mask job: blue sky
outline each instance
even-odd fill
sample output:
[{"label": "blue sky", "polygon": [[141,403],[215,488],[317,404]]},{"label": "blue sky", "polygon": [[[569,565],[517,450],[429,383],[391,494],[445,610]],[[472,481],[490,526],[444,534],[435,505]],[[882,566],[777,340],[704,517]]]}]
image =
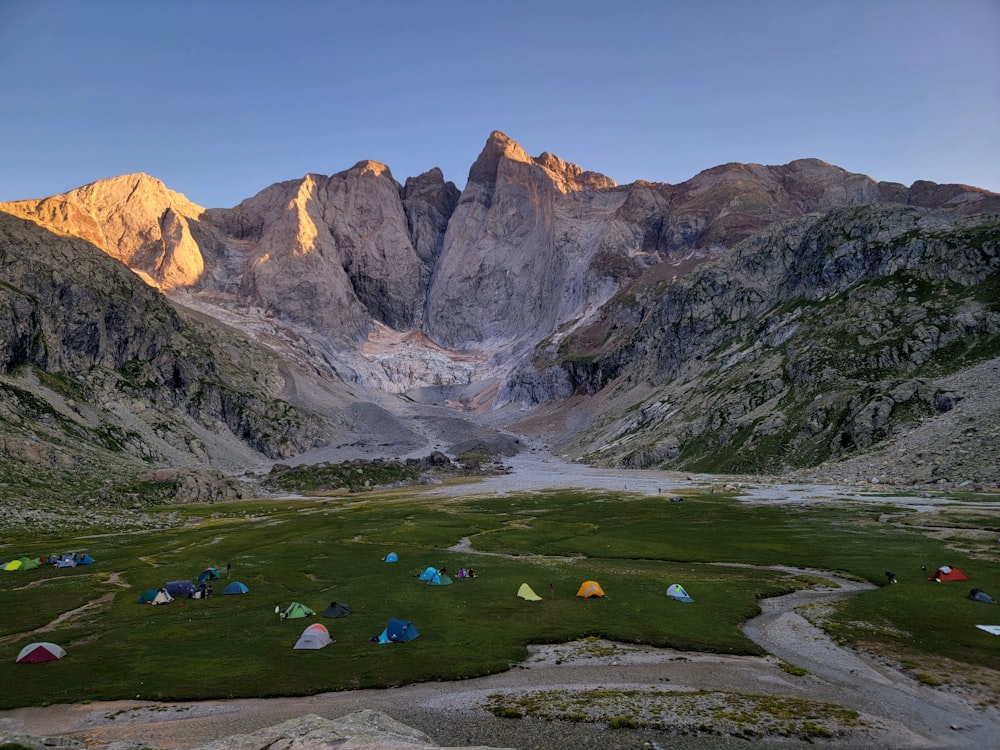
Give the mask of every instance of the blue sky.
[{"label": "blue sky", "polygon": [[534,156],[545,150],[624,184],[638,179],[674,183],[729,161],[781,164],[812,156],[879,180],[961,182],[1000,191],[1000,1],[988,0],[748,0],[740,2],[506,0],[502,3],[371,0],[364,2],[59,0],[0,0],[0,200],[39,198],[122,173],[145,171],[205,207],[230,207],[276,181],[341,171],[366,158],[386,163],[399,183],[437,165],[460,188],[491,131],[502,130]]}]

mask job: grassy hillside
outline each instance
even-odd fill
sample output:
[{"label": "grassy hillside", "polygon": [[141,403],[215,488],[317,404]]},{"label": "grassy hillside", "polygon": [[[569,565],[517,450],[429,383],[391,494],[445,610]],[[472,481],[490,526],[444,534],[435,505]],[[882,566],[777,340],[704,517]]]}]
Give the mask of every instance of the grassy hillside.
[{"label": "grassy hillside", "polygon": [[[752,654],[760,650],[740,633],[739,624],[756,613],[758,598],[814,584],[815,578],[767,569],[712,564],[788,565],[835,570],[883,584],[885,568],[894,568],[902,582],[854,597],[827,623],[842,639],[863,641],[902,659],[919,671],[986,668],[1000,671],[1000,641],[973,627],[992,611],[964,598],[970,585],[990,590],[1000,578],[996,546],[969,538],[941,539],[920,528],[878,521],[885,508],[850,503],[801,509],[745,504],[717,495],[691,495],[683,502],[621,494],[553,492],[490,499],[448,500],[402,491],[390,494],[287,501],[263,500],[164,509],[187,517],[187,526],[164,531],[76,536],[8,537],[0,550],[3,560],[85,549],[97,562],[94,566],[0,573],[0,707],[121,698],[178,699],[288,695],[469,677],[503,670],[526,656],[526,644],[565,641],[590,635],[677,648]],[[206,565],[226,570],[251,589],[246,596],[220,596],[225,580],[215,582],[216,596],[206,600],[177,600],[165,607],[137,604],[140,593],[174,579],[194,579]],[[281,620],[274,612],[294,600],[320,612],[332,601],[347,602],[355,613],[344,619]],[[15,665],[14,658],[26,643],[42,640],[60,643],[69,657],[43,665]],[[428,586],[415,578],[426,566],[474,567],[479,576],[443,587]],[[408,644],[371,644],[390,616],[413,621],[422,636]],[[316,621],[326,624],[336,642],[319,652],[291,649],[304,627]],[[970,574],[969,584],[929,584],[920,566],[957,565]],[[673,582],[681,582],[697,602],[687,607],[665,599],[665,589]],[[575,598],[581,581],[597,579],[608,594],[604,600]],[[447,551],[465,536],[477,550],[513,555],[501,557]],[[514,594],[527,581],[545,600],[529,604]],[[968,511],[956,521],[983,528]],[[389,550],[399,553],[399,563],[381,562]]]}]

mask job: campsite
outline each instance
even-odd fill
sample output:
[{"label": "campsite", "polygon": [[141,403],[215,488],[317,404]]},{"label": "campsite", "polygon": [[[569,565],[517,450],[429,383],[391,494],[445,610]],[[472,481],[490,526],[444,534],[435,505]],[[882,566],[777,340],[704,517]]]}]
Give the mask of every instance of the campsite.
[{"label": "campsite", "polygon": [[[913,511],[913,522],[888,502],[832,502],[785,506],[741,501],[737,493],[693,488],[679,504],[664,496],[612,491],[557,490],[494,496],[463,495],[456,487],[452,496],[430,495],[411,489],[308,498],[236,501],[208,506],[164,507],[186,523],[167,531],[38,539],[5,537],[3,549],[16,557],[47,554],[51,548],[85,549],[97,563],[65,570],[40,569],[0,573],[0,654],[0,708],[111,699],[190,700],[220,697],[286,696],[471,677],[503,671],[525,659],[527,644],[568,642],[583,637],[724,654],[759,654],[762,650],[739,631],[739,624],[759,612],[758,599],[816,585],[809,569],[835,571],[873,585],[824,615],[823,627],[844,642],[862,644],[927,680],[986,679],[1000,671],[1000,640],[975,625],[1000,621],[993,608],[967,598],[971,585],[993,594],[1000,590],[996,516],[973,513],[976,499],[939,518],[942,528],[969,526],[969,534],[929,533],[927,512]],[[195,580],[207,567],[225,571],[230,562],[230,579],[245,583],[248,594],[195,600],[182,597],[160,607],[138,603],[140,595],[174,581]],[[18,651],[35,640],[59,644],[68,656],[44,664],[15,664]],[[428,568],[454,570],[474,566],[478,576],[438,587],[418,579]],[[372,643],[392,619],[412,623],[421,637],[404,643]],[[321,649],[293,649],[305,628],[317,621],[328,629],[332,642]],[[944,564],[962,569],[969,581],[937,584],[926,577]],[[349,602],[351,615],[328,620],[321,616],[331,602]],[[696,601],[680,606],[665,594],[671,585],[680,584]],[[285,619],[280,614],[295,601],[316,613],[306,618]],[[606,596],[578,598],[577,591],[585,581],[598,582]],[[539,599],[529,602],[517,594],[526,582]],[[900,584],[885,586],[885,569],[894,569]],[[399,557],[391,566],[383,560],[391,552]]]}]

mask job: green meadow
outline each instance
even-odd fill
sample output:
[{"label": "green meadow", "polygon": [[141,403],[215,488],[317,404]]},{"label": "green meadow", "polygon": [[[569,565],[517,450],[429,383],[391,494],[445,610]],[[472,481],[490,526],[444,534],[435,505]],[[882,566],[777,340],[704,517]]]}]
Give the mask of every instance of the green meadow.
[{"label": "green meadow", "polygon": [[[563,642],[589,636],[682,649],[741,654],[762,653],[740,632],[739,624],[758,613],[758,599],[816,584],[816,578],[764,568],[778,565],[834,571],[878,585],[835,608],[824,624],[838,639],[876,649],[931,680],[939,669],[942,682],[964,668],[1000,671],[1000,638],[976,629],[975,624],[1000,624],[1000,609],[964,598],[973,585],[1000,599],[1000,565],[995,534],[941,534],[926,521],[909,526],[898,508],[850,501],[810,507],[745,504],[725,495],[692,493],[673,503],[666,495],[557,491],[498,497],[440,498],[409,489],[309,499],[243,501],[205,506],[167,506],[161,512],[180,514],[187,522],[173,530],[60,537],[5,537],[0,560],[85,550],[97,561],[91,566],[0,573],[0,708],[111,699],[179,700],[297,695],[473,677],[502,671],[526,658],[528,644]],[[136,603],[143,591],[180,578],[194,580],[206,566],[223,573],[212,598],[155,606]],[[40,665],[14,664],[20,648],[33,641],[52,641],[67,649],[67,658]],[[422,636],[403,645],[371,643],[391,617],[412,621]],[[475,569],[478,577],[435,588],[416,579],[427,566]],[[327,626],[335,642],[319,651],[292,650],[303,629],[316,621]],[[925,577],[942,564],[958,566],[970,576],[967,582],[933,585]],[[274,612],[297,600],[318,612],[309,619],[283,620]],[[585,580],[597,580],[608,594],[604,599],[578,599],[574,593]],[[331,601],[349,603],[355,614],[334,620],[319,616]],[[250,587],[247,596],[222,596],[228,562],[232,578]],[[696,601],[687,605],[666,599],[666,587],[681,583]],[[527,603],[514,595],[526,581],[544,601]],[[466,536],[485,555],[448,551]],[[895,570],[900,584],[884,586],[886,569]],[[397,564],[381,561],[389,551],[399,555]],[[891,511],[895,524],[879,520]]]}]

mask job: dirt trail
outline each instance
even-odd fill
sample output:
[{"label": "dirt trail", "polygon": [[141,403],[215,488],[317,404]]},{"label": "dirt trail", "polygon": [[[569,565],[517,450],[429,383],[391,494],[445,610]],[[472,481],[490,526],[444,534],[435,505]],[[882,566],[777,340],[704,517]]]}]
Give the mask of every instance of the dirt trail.
[{"label": "dirt trail", "polygon": [[857,651],[837,645],[825,632],[808,621],[796,609],[804,605],[833,601],[873,587],[869,584],[845,579],[823,571],[786,569],[790,572],[805,573],[827,579],[831,586],[798,591],[761,601],[762,614],[744,623],[743,632],[769,653],[793,665],[807,669],[818,681],[815,697],[902,723],[913,733],[914,746],[969,748],[996,747],[1000,737],[1000,713],[994,708],[983,710],[971,706],[967,700],[945,689],[923,685],[908,676]]}]

